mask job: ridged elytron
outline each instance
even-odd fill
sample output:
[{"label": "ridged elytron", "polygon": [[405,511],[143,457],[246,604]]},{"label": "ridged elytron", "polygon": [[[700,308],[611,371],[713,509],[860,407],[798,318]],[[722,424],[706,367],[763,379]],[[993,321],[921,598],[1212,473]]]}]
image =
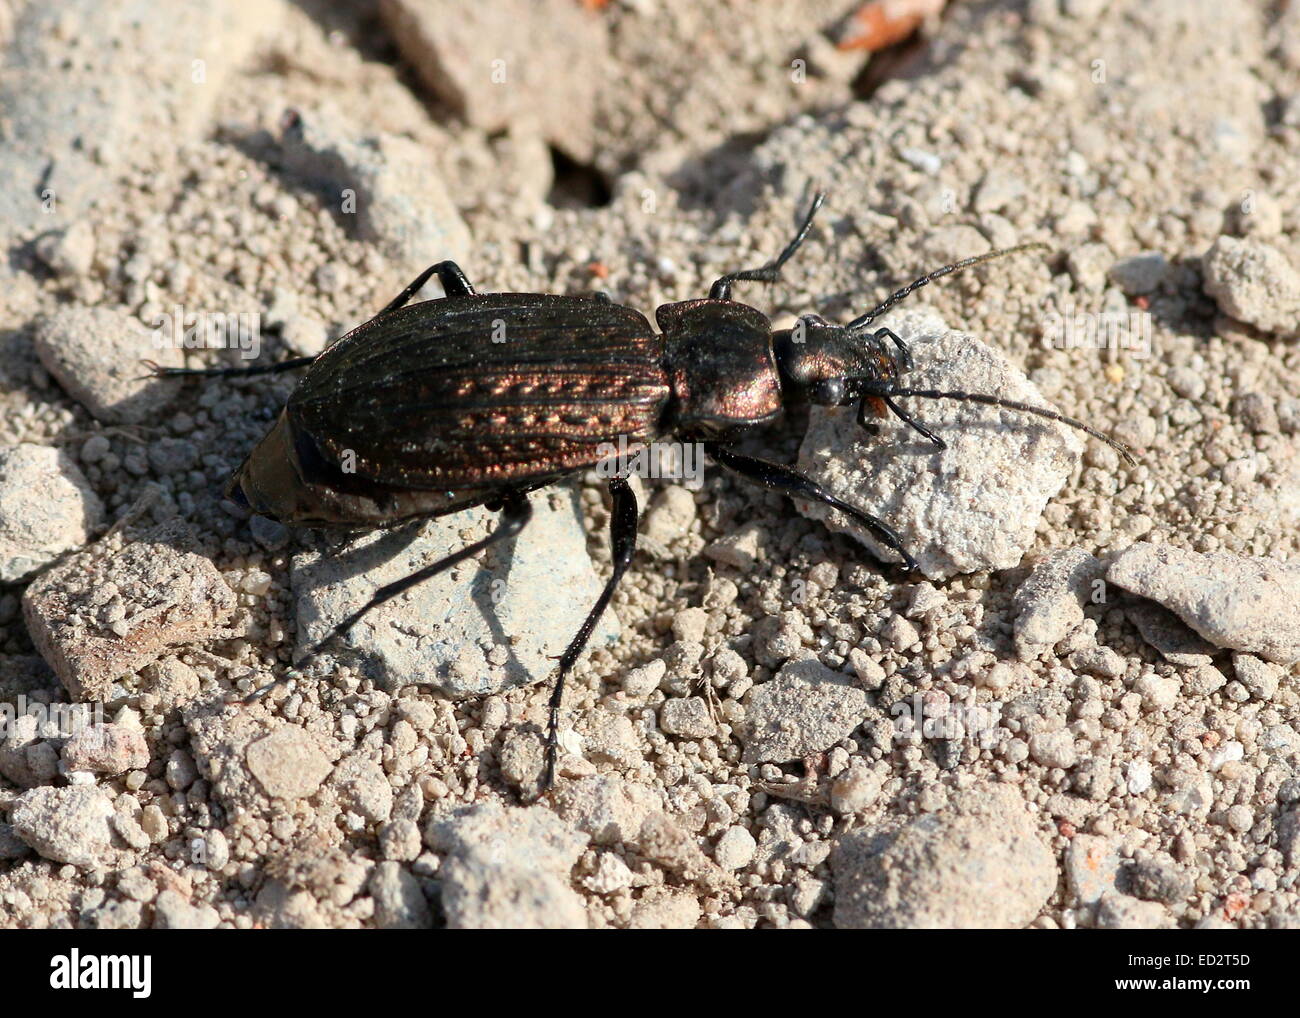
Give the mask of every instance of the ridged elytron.
[{"label": "ridged elytron", "polygon": [[[427,268],[382,311],[316,356],[244,369],[156,369],[162,374],[249,375],[309,367],[267,436],[253,449],[228,486],[227,495],[251,511],[289,525],[376,529],[483,505],[501,513],[489,536],[376,591],[372,599],[305,652],[299,670],[365,612],[494,544],[518,535],[531,519],[527,493],[597,464],[597,448],[623,437],[631,451],[663,436],[702,443],[710,459],[742,478],[798,498],[821,502],[855,520],[900,557],[905,572],[918,568],[889,524],[845,502],[790,467],[741,454],[729,446],[739,435],[771,423],[792,403],[858,407],[859,422],[891,412],[941,449],[944,443],[894,401],[906,397],[958,399],[1021,411],[1070,425],[1125,450],[1078,420],[992,395],[907,388],[899,379],[914,366],[907,345],[888,328],[872,328],[873,320],[918,288],[959,269],[1043,244],[1028,244],[969,258],[922,276],[844,326],[808,314],[791,329],[774,330],[764,313],[729,298],[736,282],[773,282],[806,238],[825,196],[816,195],[795,236],[775,260],[759,268],[726,273],[713,284],[708,297],[658,307],[658,334],[640,312],[603,297],[476,292],[456,263],[444,261]],[[560,708],[566,679],[634,556],[638,515],[634,493],[624,477],[610,479],[612,570],[603,590],[558,661],[549,716],[543,792],[553,784]],[[446,296],[413,304],[409,300],[436,274]]]}]

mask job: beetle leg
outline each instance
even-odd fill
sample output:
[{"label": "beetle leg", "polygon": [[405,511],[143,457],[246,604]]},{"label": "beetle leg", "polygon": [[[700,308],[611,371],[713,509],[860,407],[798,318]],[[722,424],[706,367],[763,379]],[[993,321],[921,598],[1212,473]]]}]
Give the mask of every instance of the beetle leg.
[{"label": "beetle leg", "polygon": [[588,642],[597,624],[608,605],[619,581],[631,563],[635,552],[638,520],[638,509],[634,491],[624,477],[616,476],[609,481],[612,500],[610,527],[613,566],[611,574],[595,605],[591,609],[578,632],[560,657],[558,674],[550,700],[546,756],[546,772],[540,792],[544,794],[553,785],[558,751],[558,728],[565,678]]},{"label": "beetle leg", "polygon": [[882,342],[887,339],[894,343],[898,351],[900,362],[899,366],[903,372],[911,372],[914,368],[914,361],[909,347],[898,335],[888,328],[880,328],[872,336],[878,342]]},{"label": "beetle leg", "polygon": [[517,536],[532,518],[532,508],[527,496],[517,491],[503,497],[503,505],[498,527],[485,537],[403,578],[378,588],[367,603],[334,626],[326,635],[310,646],[298,664],[288,670],[284,676],[260,688],[243,698],[245,703],[260,699],[276,687],[299,677],[308,664],[323,651],[326,645],[349,629],[371,610],[424,581],[475,555],[496,543]]},{"label": "beetle leg", "polygon": [[868,395],[863,397],[858,416],[858,423],[867,428],[866,409],[869,400],[878,399],[904,423],[926,438],[937,448],[941,450],[947,448],[946,444],[943,439],[938,436],[912,417],[895,402],[887,396],[882,395],[876,396]]},{"label": "beetle leg", "polygon": [[242,367],[214,368],[189,368],[163,367],[150,360],[141,361],[150,371],[150,375],[143,377],[166,377],[189,376],[216,377],[246,377],[283,372],[308,366],[316,360],[316,356],[306,356],[270,364]]},{"label": "beetle leg", "polygon": [[734,282],[743,281],[775,282],[783,266],[794,254],[805,240],[810,229],[815,215],[822,205],[826,197],[823,192],[818,192],[796,235],[776,259],[759,268],[743,270],[722,276],[713,285],[710,291],[710,299],[719,300],[728,300],[731,286]]},{"label": "beetle leg", "polygon": [[395,310],[405,305],[415,293],[419,291],[435,273],[438,276],[446,297],[472,295],[476,292],[458,265],[451,261],[442,261],[431,266],[418,275],[398,296],[380,311],[379,315]]},{"label": "beetle leg", "polygon": [[745,479],[790,496],[820,502],[847,515],[871,532],[880,541],[901,557],[905,571],[912,572],[919,568],[915,560],[904,548],[896,532],[881,520],[844,502],[828,492],[815,482],[792,468],[765,460],[740,454],[711,442],[705,444],[705,451],[714,461]]}]

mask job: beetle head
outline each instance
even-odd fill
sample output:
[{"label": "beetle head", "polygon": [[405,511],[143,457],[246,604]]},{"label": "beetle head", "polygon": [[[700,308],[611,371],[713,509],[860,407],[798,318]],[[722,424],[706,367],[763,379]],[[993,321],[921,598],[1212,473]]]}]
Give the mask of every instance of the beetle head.
[{"label": "beetle head", "polygon": [[784,392],[794,399],[825,406],[850,406],[873,398],[869,390],[874,383],[894,381],[913,367],[910,354],[902,342],[890,343],[887,334],[865,333],[828,322],[816,315],[804,315],[792,329],[776,331],[772,337]]}]

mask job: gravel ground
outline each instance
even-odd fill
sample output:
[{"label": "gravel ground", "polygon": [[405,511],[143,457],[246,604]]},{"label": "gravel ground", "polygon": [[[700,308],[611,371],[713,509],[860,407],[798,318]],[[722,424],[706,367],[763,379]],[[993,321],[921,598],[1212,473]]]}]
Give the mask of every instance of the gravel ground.
[{"label": "gravel ground", "polygon": [[[1300,565],[1300,354],[1300,4],[1227,4],[1196,0],[1045,0],[953,3],[914,43],[873,55],[854,43],[857,3],[526,0],[170,3],[0,0],[0,407],[0,925],[12,927],[1264,927],[1300,927]],[[607,496],[595,472],[534,496],[539,530],[376,613],[318,673],[247,707],[226,702],[283,674],[298,648],[383,582],[482,534],[483,510],[353,542],[226,514],[219,492],[288,395],[293,378],[186,383],[142,378],[141,359],[194,366],[310,354],[371,316],[427,263],[454,257],[481,290],[605,292],[641,310],[705,294],[714,277],[779,251],[818,187],[828,206],[778,286],[736,288],[784,328],[809,311],[845,322],[918,274],[958,258],[1030,240],[1048,245],[931,285],[884,321],[914,345],[917,382],[1048,403],[1129,445],[1136,461],[1060,425],[967,403],[909,400],[908,408],[949,441],[939,452],[894,420],[862,434],[849,410],[798,411],[742,448],[795,464],[898,526],[924,577],[882,570],[846,521],[709,471],[702,487],[638,479],[644,515],[638,556],[566,693],[558,786],[535,802],[551,666],[609,569]],[[260,316],[257,349],[181,349],[156,342],[183,314]]]}]

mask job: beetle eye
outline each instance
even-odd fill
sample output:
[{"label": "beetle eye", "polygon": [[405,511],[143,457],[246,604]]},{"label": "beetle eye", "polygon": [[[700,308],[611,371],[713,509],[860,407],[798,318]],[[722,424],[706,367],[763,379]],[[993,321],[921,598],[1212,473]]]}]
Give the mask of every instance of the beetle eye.
[{"label": "beetle eye", "polygon": [[843,405],[845,398],[845,384],[843,379],[837,378],[819,380],[812,388],[810,394],[810,401],[818,405],[831,406]]}]

